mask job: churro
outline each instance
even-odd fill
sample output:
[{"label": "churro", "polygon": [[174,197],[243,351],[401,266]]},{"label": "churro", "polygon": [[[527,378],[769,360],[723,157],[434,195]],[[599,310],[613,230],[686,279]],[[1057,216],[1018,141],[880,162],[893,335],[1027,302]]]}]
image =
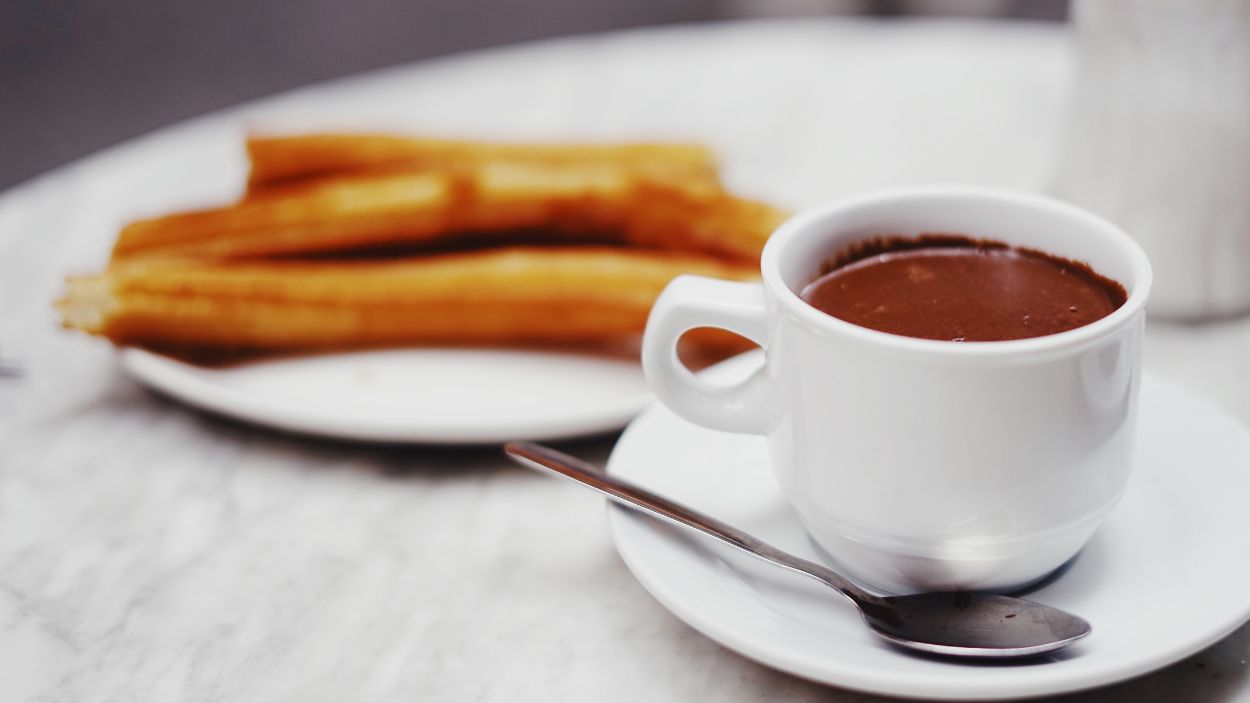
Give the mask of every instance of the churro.
[{"label": "churro", "polygon": [[584,243],[615,243],[702,253],[753,262],[784,213],[766,204],[733,196],[708,180],[648,175],[612,164],[550,164],[493,161],[474,168],[443,172],[406,172],[335,177],[246,199],[236,205],[139,221],[123,228],[113,252],[116,260],[145,254],[226,260],[345,251],[362,248],[454,241],[482,232],[543,231]]},{"label": "churro", "polygon": [[671,279],[685,272],[745,281],[756,277],[759,268],[704,256],[594,247],[555,248],[519,248],[370,261],[260,261],[224,263],[198,260],[150,259],[117,262],[101,275],[70,278],[67,295],[57,303],[65,326],[106,337],[119,344],[234,350],[289,350],[434,343],[595,343],[641,333],[654,300]]},{"label": "churro", "polygon": [[647,171],[680,172],[690,176],[715,177],[716,161],[711,151],[699,145],[675,143],[585,144],[539,144],[454,141],[382,134],[310,134],[287,136],[253,136],[247,140],[247,149],[250,163],[249,192],[275,185],[315,177],[397,169],[444,171],[499,161],[516,161],[554,165],[607,164]]},{"label": "churro", "polygon": [[112,251],[115,260],[137,255],[157,255],[224,259],[300,253],[314,253],[407,240],[429,239],[449,229],[448,218],[452,209],[452,181],[438,174],[391,174],[378,176],[335,179],[262,198],[249,199],[232,206],[179,213],[131,223],[123,228]]}]

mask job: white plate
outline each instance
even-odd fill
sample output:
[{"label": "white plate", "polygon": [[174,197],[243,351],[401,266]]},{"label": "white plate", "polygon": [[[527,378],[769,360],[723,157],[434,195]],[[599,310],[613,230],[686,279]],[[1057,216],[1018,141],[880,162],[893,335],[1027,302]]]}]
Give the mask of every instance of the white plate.
[{"label": "white plate", "polygon": [[231,417],[279,429],[352,440],[452,444],[495,443],[518,439],[553,439],[588,435],[620,429],[652,399],[637,361],[609,356],[541,351],[431,348],[427,349],[391,349],[273,359],[220,368],[197,366],[139,349],[124,349],[121,354],[122,367],[143,384],[197,407]]},{"label": "white plate", "polygon": [[[849,604],[827,589],[620,507],[609,512],[617,549],[637,578],[664,606],[705,635],[754,660],[812,680],[875,693],[937,699],[990,699],[1061,693],[1107,684],[1155,670],[1216,642],[1250,618],[1250,519],[1243,502],[1250,493],[1250,436],[1235,423],[1183,393],[1147,376],[1141,397],[1138,463],[1128,492],[1107,523],[1060,576],[1029,596],[1080,614],[1094,625],[1090,638],[1048,660],[1014,664],[977,665],[911,656],[887,645],[867,631]],[[789,512],[771,476],[763,439],[697,428],[657,405],[644,412],[627,430],[612,453],[608,469],[743,528],[780,547],[814,560],[820,557]],[[759,361],[751,354],[731,360],[707,372],[722,378],[741,375]]]}]

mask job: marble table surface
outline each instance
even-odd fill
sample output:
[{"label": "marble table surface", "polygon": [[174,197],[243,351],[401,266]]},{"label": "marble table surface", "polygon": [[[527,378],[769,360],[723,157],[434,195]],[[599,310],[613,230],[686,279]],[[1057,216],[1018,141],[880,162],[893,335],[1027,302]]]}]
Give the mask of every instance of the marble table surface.
[{"label": "marble table surface", "polygon": [[[244,169],[239,139],[246,129],[397,128],[486,137],[695,138],[720,149],[733,187],[797,207],[875,186],[941,180],[1047,190],[1072,63],[1063,28],[953,21],[879,23],[833,20],[683,27],[576,38],[449,58],[313,87],[173,127],[72,164],[0,195],[0,358],[25,370],[19,378],[0,378],[0,699],[7,701],[721,700],[876,701],[876,697],[808,683],[750,662],[694,632],[658,605],[630,576],[610,544],[602,501],[507,464],[496,449],[357,446],[278,434],[197,413],[146,391],[120,373],[108,345],[58,330],[50,305],[67,273],[100,265],[121,222],[138,214],[220,200],[239,192]],[[1150,327],[1146,365],[1250,424],[1250,322]],[[1084,701],[1250,700],[1250,627],[1243,627],[1220,644],[1147,677],[1065,698]],[[565,445],[596,461],[608,456],[613,436]]]}]

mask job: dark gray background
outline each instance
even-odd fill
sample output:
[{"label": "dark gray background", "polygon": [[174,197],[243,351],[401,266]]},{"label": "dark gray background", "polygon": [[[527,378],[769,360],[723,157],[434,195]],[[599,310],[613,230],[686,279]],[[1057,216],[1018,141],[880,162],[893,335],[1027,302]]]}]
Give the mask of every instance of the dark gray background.
[{"label": "dark gray background", "polygon": [[458,51],[560,35],[652,24],[802,14],[866,13],[888,17],[914,12],[1011,16],[1053,20],[1065,17],[1066,0],[621,0],[353,0],[205,0],[0,0],[0,188],[21,182],[59,164],[117,142],[185,118],[295,86],[383,66]]}]

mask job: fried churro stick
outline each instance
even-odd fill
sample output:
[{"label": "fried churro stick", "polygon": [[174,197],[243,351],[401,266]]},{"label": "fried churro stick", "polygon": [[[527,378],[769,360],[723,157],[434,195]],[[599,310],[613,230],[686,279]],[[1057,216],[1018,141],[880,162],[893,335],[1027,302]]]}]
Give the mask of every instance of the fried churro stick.
[{"label": "fried churro stick", "polygon": [[715,178],[716,161],[711,151],[699,145],[678,143],[552,144],[493,143],[445,140],[377,134],[310,134],[292,136],[250,137],[246,143],[250,162],[249,193],[275,184],[307,178],[367,171],[390,170],[401,167],[413,170],[447,171],[498,161],[522,161],[555,165],[586,164],[609,164],[647,171],[672,171]]},{"label": "fried churro stick", "polygon": [[642,332],[652,302],[672,278],[685,272],[747,281],[757,276],[758,268],[706,258],[605,248],[515,248],[489,251],[379,261],[327,262],[272,261],[223,264],[201,261],[144,259],[116,264],[103,274],[69,279],[68,294],[57,303],[66,327],[104,336],[119,344],[243,350],[318,349],[418,343],[561,343],[606,341]]},{"label": "fried churro stick", "polygon": [[612,165],[558,165],[506,162],[494,162],[468,171],[399,173],[334,178],[245,200],[234,206],[172,215],[132,223],[123,229],[114,248],[115,260],[142,254],[227,259],[333,252],[362,248],[453,241],[476,232],[545,231],[573,240],[594,243],[623,243],[724,256],[754,263],[768,236],[784,214],[763,203],[737,198],[705,180],[652,177]]},{"label": "fried churro stick", "polygon": [[264,198],[249,199],[233,206],[181,213],[133,222],[122,229],[112,252],[115,260],[138,254],[154,254],[225,259],[296,253],[316,253],[406,240],[419,241],[432,238],[448,229],[453,200],[453,181],[440,174],[393,174],[384,176],[334,180]]}]

